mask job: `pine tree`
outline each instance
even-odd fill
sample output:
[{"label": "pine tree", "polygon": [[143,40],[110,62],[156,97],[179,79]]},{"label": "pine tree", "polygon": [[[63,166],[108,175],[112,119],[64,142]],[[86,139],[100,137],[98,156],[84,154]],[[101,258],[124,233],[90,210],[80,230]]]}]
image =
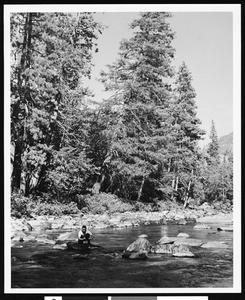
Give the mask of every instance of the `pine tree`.
[{"label": "pine tree", "polygon": [[174,56],[174,50],[171,45],[174,35],[166,19],[171,15],[163,12],[154,12],[152,13],[142,13],[139,19],[133,21],[130,27],[134,30],[132,38],[128,40],[123,40],[120,47],[119,58],[114,64],[110,65],[108,73],[102,71],[102,79],[107,90],[113,90],[115,94],[113,100],[117,103],[118,117],[118,123],[110,149],[111,157],[110,165],[111,171],[110,191],[124,197],[129,197],[136,200],[156,198],[161,187],[160,178],[162,174],[162,169],[167,162],[165,157],[167,146],[171,138],[169,119],[169,104],[171,96],[171,90],[170,79],[175,75],[171,62]]},{"label": "pine tree", "polygon": [[204,167],[204,174],[203,176],[205,180],[204,188],[206,199],[211,202],[217,201],[221,201],[224,203],[232,203],[233,199],[233,168],[232,154],[231,152],[227,159],[221,160],[219,150],[219,141],[218,136],[216,130],[214,121],[212,119],[212,123],[210,133],[210,138],[211,140],[208,146],[206,159],[207,163]]},{"label": "pine tree", "polygon": [[11,41],[12,45],[11,54],[12,60],[11,83],[11,132],[12,142],[15,146],[15,153],[13,165],[13,173],[12,188],[20,189],[27,195],[34,188],[41,184],[48,167],[52,161],[53,151],[59,151],[64,143],[64,139],[70,138],[71,134],[67,128],[73,118],[75,110],[78,115],[78,108],[81,104],[81,98],[89,92],[81,84],[81,78],[90,74],[91,51],[96,39],[96,32],[100,27],[93,19],[91,13],[86,13],[74,15],[62,13],[19,13],[11,15]]},{"label": "pine tree", "polygon": [[220,160],[219,155],[219,149],[218,136],[216,130],[214,121],[212,120],[210,135],[211,142],[209,143],[208,147],[207,152],[209,156],[208,161],[209,164],[218,164]]},{"label": "pine tree", "polygon": [[177,195],[177,197],[183,200],[187,200],[190,194],[191,186],[193,190],[194,181],[196,181],[195,177],[197,162],[200,158],[200,154],[198,148],[198,142],[202,137],[205,132],[199,128],[201,122],[197,115],[197,107],[195,102],[196,94],[192,84],[192,76],[184,62],[179,68],[174,84],[173,92],[174,96],[172,104],[172,114],[173,118],[172,129],[172,133],[174,140],[175,149],[171,150],[172,158],[171,156],[173,178],[172,183],[173,191],[172,195]]}]

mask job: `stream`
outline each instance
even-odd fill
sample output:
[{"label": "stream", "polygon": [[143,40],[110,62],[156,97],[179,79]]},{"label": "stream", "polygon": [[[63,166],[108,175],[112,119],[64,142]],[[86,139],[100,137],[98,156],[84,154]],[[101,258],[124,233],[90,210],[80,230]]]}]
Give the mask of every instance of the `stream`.
[{"label": "stream", "polygon": [[[15,260],[12,264],[11,284],[13,288],[188,288],[204,287],[211,288],[233,287],[233,232],[219,231],[215,228],[206,230],[194,230],[192,225],[148,225],[146,226],[132,227],[120,229],[96,229],[92,230],[94,237],[93,243],[102,246],[87,253],[79,253],[79,251],[59,250],[52,249],[53,245],[38,243],[34,241],[20,242],[11,248],[11,253]],[[222,241],[228,244],[228,249],[190,247],[190,251],[195,254],[195,258],[182,258],[174,257],[170,254],[149,254],[148,260],[142,261],[121,259],[122,251],[142,234],[147,234],[149,242],[153,245],[163,236],[176,237],[180,232],[185,232],[192,238],[200,239],[204,242],[211,241]],[[57,237],[62,231],[52,232],[53,239]]]}]

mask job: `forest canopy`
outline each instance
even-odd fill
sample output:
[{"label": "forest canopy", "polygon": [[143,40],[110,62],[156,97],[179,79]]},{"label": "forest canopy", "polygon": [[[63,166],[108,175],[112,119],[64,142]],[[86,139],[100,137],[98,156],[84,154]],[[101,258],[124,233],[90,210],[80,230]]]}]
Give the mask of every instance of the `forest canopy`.
[{"label": "forest canopy", "polygon": [[189,203],[218,202],[233,204],[233,167],[232,148],[221,154],[214,120],[211,125],[209,145],[203,149],[198,146],[205,133],[201,126],[201,120],[197,117],[196,94],[192,82],[192,75],[185,61],[176,69],[173,65],[175,57],[175,50],[172,44],[175,35],[168,21],[172,14],[164,12],[144,12],[130,24],[133,33],[131,38],[122,40],[116,61],[101,72],[100,80],[112,95],[109,100],[95,99],[99,105],[92,109],[85,100],[94,93],[85,84],[87,78],[91,77],[93,51],[100,51],[96,43],[98,36],[103,34],[105,26],[95,21],[92,13],[11,13],[11,171],[12,207],[13,213],[25,214],[33,210],[42,213],[71,213],[80,210],[101,213],[107,210],[124,211],[143,208],[160,209],[162,202],[174,201],[186,207]]}]

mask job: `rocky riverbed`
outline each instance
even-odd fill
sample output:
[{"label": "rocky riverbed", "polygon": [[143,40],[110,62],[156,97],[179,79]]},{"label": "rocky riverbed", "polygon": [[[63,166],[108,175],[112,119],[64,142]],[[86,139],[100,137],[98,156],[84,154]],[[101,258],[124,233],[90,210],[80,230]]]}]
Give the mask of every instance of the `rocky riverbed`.
[{"label": "rocky riverbed", "polygon": [[205,203],[203,205],[193,209],[185,209],[173,207],[159,212],[134,212],[116,213],[112,215],[105,214],[103,215],[94,215],[90,214],[84,215],[80,214],[72,215],[65,215],[60,217],[52,216],[38,216],[34,215],[30,218],[11,218],[11,239],[12,245],[19,241],[26,241],[35,239],[40,242],[55,243],[55,242],[46,237],[54,232],[63,231],[73,232],[69,237],[70,233],[63,236],[63,240],[69,240],[74,239],[76,235],[75,233],[81,225],[87,225],[91,230],[95,229],[116,228],[123,228],[154,224],[169,225],[185,225],[192,224],[196,230],[201,230],[210,228],[215,225],[220,230],[232,230],[233,218],[232,212],[227,212],[227,210],[219,210]]},{"label": "rocky riverbed", "polygon": [[[12,287],[72,288],[93,287],[209,287],[231,287],[233,279],[233,217],[232,212],[221,210],[204,203],[203,205],[197,208],[188,208],[184,210],[180,207],[171,207],[159,212],[133,212],[99,215],[86,214],[57,216],[39,216],[33,215],[29,218],[11,219]],[[80,226],[86,224],[95,236],[93,243],[101,246],[84,252],[78,250],[74,251],[68,250],[67,243],[76,241]]]},{"label": "rocky riverbed", "polygon": [[[166,287],[231,287],[233,279],[233,252],[232,248],[233,240],[232,224],[225,224],[230,230],[218,230],[222,223],[205,225],[205,229],[193,229],[198,224],[175,225],[171,224],[167,225],[153,223],[149,225],[134,226],[121,228],[109,227],[101,229],[93,228],[94,239],[93,243],[101,247],[93,248],[88,251],[76,251],[67,249],[66,244],[69,238],[73,241],[76,237],[76,230],[53,230],[47,229],[45,233],[39,231],[39,238],[27,241],[16,241],[12,248],[12,288],[99,288],[104,287],[109,288]],[[26,232],[27,236],[36,236],[36,232]]]}]

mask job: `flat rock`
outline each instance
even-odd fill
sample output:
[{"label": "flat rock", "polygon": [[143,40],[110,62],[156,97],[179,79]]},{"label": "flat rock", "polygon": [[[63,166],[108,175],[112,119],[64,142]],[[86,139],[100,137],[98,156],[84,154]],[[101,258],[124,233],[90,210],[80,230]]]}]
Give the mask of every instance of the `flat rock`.
[{"label": "flat rock", "polygon": [[57,244],[53,246],[53,249],[59,250],[63,250],[67,249],[67,247],[66,243],[62,244]]},{"label": "flat rock", "polygon": [[68,232],[62,233],[58,236],[57,240],[62,241],[73,241],[77,239],[78,239],[78,231],[71,231],[73,232]]},{"label": "flat rock", "polygon": [[203,217],[197,219],[197,223],[208,223],[215,224],[219,223],[232,224],[233,222],[233,220],[232,215],[215,215],[211,216],[207,216]]},{"label": "flat rock", "polygon": [[148,235],[144,234],[143,234],[139,236],[137,237],[139,238],[148,238]]},{"label": "flat rock", "polygon": [[179,233],[177,236],[178,237],[187,238],[191,237],[186,233]]},{"label": "flat rock", "polygon": [[220,231],[226,231],[233,232],[233,227],[218,227],[217,230]]},{"label": "flat rock", "polygon": [[53,244],[53,246],[56,242],[53,240],[46,238],[41,238],[37,237],[36,240],[37,242],[42,243],[49,244]]},{"label": "flat rock", "polygon": [[193,229],[198,230],[202,230],[211,229],[211,227],[209,225],[205,224],[196,224],[193,228]]},{"label": "flat rock", "polygon": [[180,245],[195,246],[200,246],[205,243],[202,242],[204,241],[198,240],[200,239],[188,238],[181,238],[177,239],[174,243],[176,245]]},{"label": "flat rock", "polygon": [[176,252],[172,254],[172,256],[177,257],[195,257],[195,256],[192,252],[188,251],[190,252]]},{"label": "flat rock", "polygon": [[215,241],[210,241],[206,243],[201,246],[203,248],[228,248],[228,245],[223,242]]},{"label": "flat rock", "polygon": [[146,260],[147,258],[147,253],[146,251],[132,252],[126,251],[122,254],[122,258],[126,259],[139,260]]}]

